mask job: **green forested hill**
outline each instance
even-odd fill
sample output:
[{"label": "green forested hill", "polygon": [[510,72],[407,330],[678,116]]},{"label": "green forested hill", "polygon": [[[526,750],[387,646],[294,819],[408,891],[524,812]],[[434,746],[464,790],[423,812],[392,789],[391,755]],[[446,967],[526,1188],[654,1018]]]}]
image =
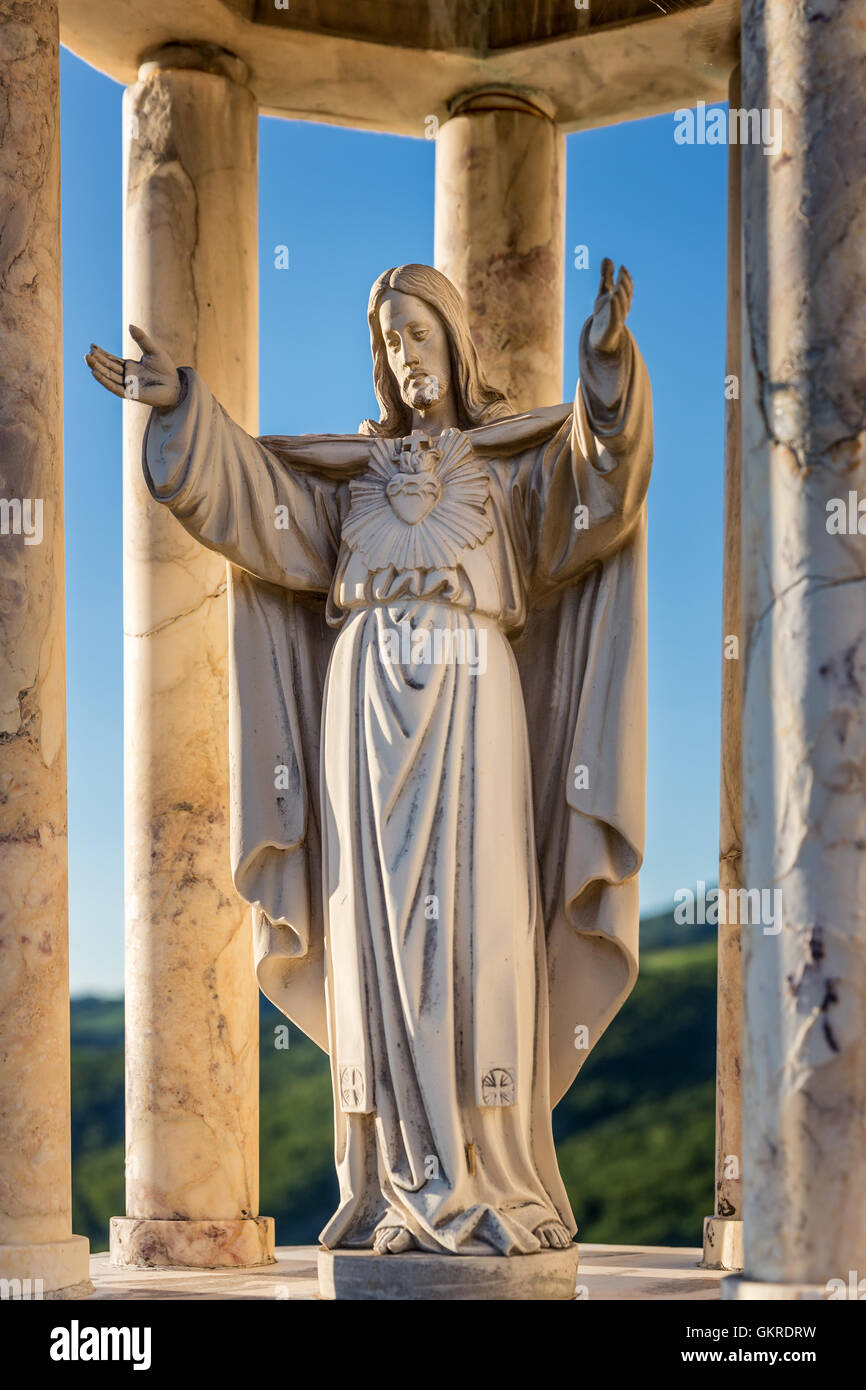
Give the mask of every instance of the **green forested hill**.
[{"label": "green forested hill", "polygon": [[[708,932],[675,926],[668,916],[644,922],[641,974],[634,993],[587,1062],[574,1086],[553,1115],[560,1164],[584,1241],[699,1245],[703,1217],[712,1211],[715,1017],[715,943]],[[288,1051],[275,1047],[275,1028],[286,1021],[264,1000],[261,1012],[261,1211],[276,1218],[278,1243],[312,1243],[336,1204],[336,1184],[332,1169],[332,1128],[330,1086],[326,1057],[293,1028]],[[94,1251],[107,1248],[108,1218],[123,1212],[123,1104],[122,1003],[83,999],[72,1002],[73,1230],[90,1237]]]}]

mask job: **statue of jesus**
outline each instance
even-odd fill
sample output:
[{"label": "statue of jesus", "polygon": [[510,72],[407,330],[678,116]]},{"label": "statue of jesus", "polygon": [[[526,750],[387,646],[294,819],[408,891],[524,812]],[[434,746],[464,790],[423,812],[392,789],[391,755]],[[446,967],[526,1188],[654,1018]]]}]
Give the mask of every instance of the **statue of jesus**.
[{"label": "statue of jesus", "polygon": [[320,1236],[324,1247],[511,1257],[570,1246],[576,1227],[553,1150],[551,1110],[633,985],[637,970],[637,877],[643,846],[645,742],[645,498],[652,458],[651,402],[646,370],[626,324],[633,283],[605,259],[598,295],[580,340],[580,378],[575,402],[517,414],[481,369],[460,295],[442,273],[415,263],[388,270],[373,284],[368,310],[378,415],[352,435],[253,438],[231,420],[193,369],[177,365],[141,328],[130,327],[142,360],[123,360],[94,345],[85,360],[105,389],[151,408],[142,455],[148,488],[187,531],[229,561],[231,645],[230,740],[233,874],[238,891],[252,906],[257,973],[264,992],[330,1054],[340,1205]]}]

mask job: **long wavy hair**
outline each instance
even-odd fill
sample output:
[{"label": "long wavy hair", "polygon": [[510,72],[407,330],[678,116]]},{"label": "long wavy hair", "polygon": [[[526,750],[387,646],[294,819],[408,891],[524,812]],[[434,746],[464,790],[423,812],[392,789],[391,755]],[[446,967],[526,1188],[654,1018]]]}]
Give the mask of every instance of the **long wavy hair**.
[{"label": "long wavy hair", "polygon": [[413,411],[402,399],[398,384],[389,366],[379,316],[381,304],[389,289],[415,296],[436,312],[443,325],[449,345],[452,373],[452,389],[456,391],[458,419],[461,428],[470,428],[510,416],[514,412],[505,394],[490,383],[484,373],[471,337],[464,302],[458,291],[442,273],[424,264],[411,263],[386,270],[373,284],[368,303],[368,320],[370,332],[375,393],[380,407],[380,421],[365,420],[360,427],[361,434],[400,437],[411,432]]}]

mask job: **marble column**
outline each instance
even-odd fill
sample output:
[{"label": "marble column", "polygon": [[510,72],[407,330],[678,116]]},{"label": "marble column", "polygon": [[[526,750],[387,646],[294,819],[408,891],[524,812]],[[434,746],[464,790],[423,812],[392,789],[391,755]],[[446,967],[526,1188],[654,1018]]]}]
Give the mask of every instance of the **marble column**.
[{"label": "marble column", "polygon": [[565,193],[565,140],[541,101],[506,91],[484,89],[461,100],[438,131],[436,157],[435,264],[463,293],[479,354],[492,383],[506,391],[516,409],[558,403],[562,398],[562,350],[564,307]]},{"label": "marble column", "polygon": [[3,208],[0,242],[0,759],[0,1215],[0,1276],[4,1296],[84,1295],[90,1292],[88,1240],[72,1235],[71,1208],[64,580],[58,15],[56,0],[0,3],[0,198]]},{"label": "marble column", "polygon": [[[704,1221],[702,1264],[710,1268],[740,1270],[743,1262],[741,1077],[742,1063],[742,976],[741,931],[737,911],[729,908],[740,900],[734,896],[742,886],[742,776],[741,543],[741,242],[740,145],[728,145],[726,382],[725,460],[723,558],[720,821],[719,889],[728,908],[718,928],[715,1214]],[[740,65],[732,71],[729,87],[729,109],[740,109]]]},{"label": "marble column", "polygon": [[[254,976],[249,913],[232,888],[229,867],[226,562],[196,544],[146,490],[141,467],[141,442],[148,411],[132,401],[125,403],[124,519],[127,1217],[111,1220],[111,1258],[123,1265],[256,1265],[273,1259],[273,1222],[258,1215],[258,993]],[[176,362],[197,368],[234,419],[255,433],[257,421],[257,109],[241,61],[215,48],[168,45],[141,66],[138,83],[125,93],[124,317],[164,343]],[[139,355],[129,336],[123,352]]]},{"label": "marble column", "polygon": [[723,1282],[726,1298],[817,1299],[848,1295],[866,1275],[866,637],[866,461],[866,32],[860,7],[833,2],[816,9],[800,0],[743,0],[743,107],[765,112],[765,142],[743,146],[744,320],[743,361],[743,836],[744,880],[748,887],[780,891],[776,924],[743,927],[744,1017],[744,1274]]}]

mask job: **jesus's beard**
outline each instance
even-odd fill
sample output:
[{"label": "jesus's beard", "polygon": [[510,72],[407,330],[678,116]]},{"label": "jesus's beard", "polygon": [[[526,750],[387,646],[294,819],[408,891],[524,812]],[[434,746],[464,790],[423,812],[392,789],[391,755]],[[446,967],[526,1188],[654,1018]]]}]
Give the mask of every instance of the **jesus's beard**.
[{"label": "jesus's beard", "polygon": [[442,399],[443,391],[437,376],[425,373],[412,378],[406,385],[403,392],[404,399],[411,408],[421,410],[429,408]]}]

